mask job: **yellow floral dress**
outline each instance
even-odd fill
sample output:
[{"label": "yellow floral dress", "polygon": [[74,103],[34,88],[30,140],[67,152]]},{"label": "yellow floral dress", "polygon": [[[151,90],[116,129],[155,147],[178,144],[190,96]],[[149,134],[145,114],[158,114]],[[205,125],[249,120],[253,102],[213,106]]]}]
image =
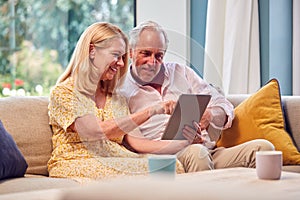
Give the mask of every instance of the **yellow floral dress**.
[{"label": "yellow floral dress", "polygon": [[[103,121],[128,115],[128,108],[124,99],[120,97],[116,98],[108,97],[104,109],[97,109],[94,101],[74,90],[72,79],[68,79],[63,83],[57,86],[51,91],[49,107],[49,119],[54,133],[52,138],[53,146],[52,156],[48,162],[48,166],[49,176],[54,177],[62,177],[78,179],[78,178],[101,179],[129,175],[146,175],[148,172],[148,164],[147,155],[143,154],[138,154],[130,151],[121,145],[122,138],[117,138],[114,140],[100,140],[92,142],[84,142],[76,132],[69,128],[76,118],[89,114],[93,114]],[[182,172],[183,170],[181,165],[177,162],[177,171]]]}]

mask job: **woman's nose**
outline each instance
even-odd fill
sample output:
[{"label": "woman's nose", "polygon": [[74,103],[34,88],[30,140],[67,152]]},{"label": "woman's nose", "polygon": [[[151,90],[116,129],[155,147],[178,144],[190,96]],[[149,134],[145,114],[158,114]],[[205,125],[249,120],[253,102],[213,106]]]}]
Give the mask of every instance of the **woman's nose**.
[{"label": "woman's nose", "polygon": [[122,67],[124,66],[124,62],[122,57],[119,57],[117,62],[117,66],[118,64],[121,68]]}]

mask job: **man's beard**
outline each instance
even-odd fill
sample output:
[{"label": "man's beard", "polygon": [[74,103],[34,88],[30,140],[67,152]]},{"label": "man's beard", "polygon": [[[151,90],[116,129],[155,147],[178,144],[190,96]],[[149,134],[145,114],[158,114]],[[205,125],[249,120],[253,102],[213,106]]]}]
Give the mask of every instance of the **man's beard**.
[{"label": "man's beard", "polygon": [[[151,81],[147,81],[143,80],[137,75],[133,72],[132,65],[130,68],[130,72],[132,76],[136,82],[142,85],[155,84],[162,85],[162,84],[164,80],[164,75],[165,69],[163,64],[161,64],[159,72],[153,77]],[[144,66],[140,66],[138,67],[142,67]]]}]

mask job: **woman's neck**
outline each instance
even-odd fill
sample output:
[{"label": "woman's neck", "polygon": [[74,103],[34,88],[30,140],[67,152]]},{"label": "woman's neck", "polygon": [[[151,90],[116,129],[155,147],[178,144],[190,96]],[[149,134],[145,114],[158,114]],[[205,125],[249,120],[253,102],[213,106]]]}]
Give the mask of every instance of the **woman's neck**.
[{"label": "woman's neck", "polygon": [[97,88],[97,89],[94,100],[96,104],[97,108],[102,109],[105,107],[107,93],[103,91],[99,88]]}]

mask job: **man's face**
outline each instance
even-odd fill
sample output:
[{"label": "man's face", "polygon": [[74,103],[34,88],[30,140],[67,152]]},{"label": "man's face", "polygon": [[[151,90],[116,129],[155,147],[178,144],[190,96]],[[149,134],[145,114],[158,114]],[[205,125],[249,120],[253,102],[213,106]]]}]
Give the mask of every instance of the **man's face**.
[{"label": "man's face", "polygon": [[165,52],[166,48],[165,39],[163,33],[158,32],[154,30],[149,30],[145,29],[147,30],[142,31],[139,38],[137,45],[130,51],[130,55],[132,62],[133,71],[142,81],[147,82],[151,82],[156,75],[157,75],[160,70],[161,64],[163,63],[163,59]]}]

